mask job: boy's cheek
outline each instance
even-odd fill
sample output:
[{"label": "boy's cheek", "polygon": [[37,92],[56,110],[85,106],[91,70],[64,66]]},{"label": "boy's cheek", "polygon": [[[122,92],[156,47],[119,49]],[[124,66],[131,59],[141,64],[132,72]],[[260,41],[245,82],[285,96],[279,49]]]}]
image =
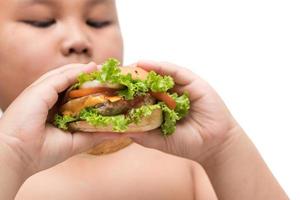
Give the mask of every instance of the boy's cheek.
[{"label": "boy's cheek", "polygon": [[26,37],[26,33],[19,35],[14,35],[14,37],[7,36],[5,41],[2,41],[0,45],[0,49],[5,51],[1,51],[0,54],[1,61],[0,62],[0,67],[4,66],[9,64],[10,68],[14,69],[16,73],[24,73],[25,76],[28,72],[33,79],[38,77],[38,75],[50,70],[52,65],[53,60],[55,60],[53,56],[52,47],[41,41],[39,42],[35,42],[34,39],[29,39]]},{"label": "boy's cheek", "polygon": [[91,37],[91,41],[93,54],[92,58],[94,62],[100,64],[102,63],[109,58],[115,58],[122,62],[123,60],[123,38],[120,29],[118,25],[111,25],[113,26],[107,28],[103,30],[98,33],[93,33]]}]

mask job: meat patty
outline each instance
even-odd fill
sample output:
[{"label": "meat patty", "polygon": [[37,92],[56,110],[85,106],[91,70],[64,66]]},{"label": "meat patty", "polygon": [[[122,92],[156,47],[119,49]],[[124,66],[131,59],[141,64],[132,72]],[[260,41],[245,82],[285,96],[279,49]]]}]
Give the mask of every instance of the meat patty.
[{"label": "meat patty", "polygon": [[149,94],[145,94],[147,95],[139,96],[136,97],[132,100],[124,100],[124,99],[114,102],[112,102],[108,101],[102,104],[97,105],[96,107],[97,107],[100,114],[104,116],[111,116],[125,113],[129,111],[131,109],[140,107],[144,105],[150,105],[154,104],[156,100]]}]

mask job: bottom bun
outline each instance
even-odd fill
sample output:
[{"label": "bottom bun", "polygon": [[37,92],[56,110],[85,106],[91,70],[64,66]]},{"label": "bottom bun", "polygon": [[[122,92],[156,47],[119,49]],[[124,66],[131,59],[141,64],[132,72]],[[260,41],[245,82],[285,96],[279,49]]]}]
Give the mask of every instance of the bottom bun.
[{"label": "bottom bun", "polygon": [[[137,124],[133,123],[128,125],[128,129],[124,132],[143,132],[151,130],[158,128],[162,124],[163,118],[161,109],[157,109],[152,112],[152,114],[146,117],[142,118],[142,120]],[[69,129],[72,131],[91,132],[115,132],[112,127],[111,125],[105,126],[94,126],[85,121],[78,121],[69,124]]]},{"label": "bottom bun", "polygon": [[[162,124],[163,118],[161,109],[157,109],[152,112],[152,114],[148,116],[143,118],[138,124],[129,124],[128,129],[124,132],[143,132],[151,130],[158,128]],[[119,138],[105,141],[95,147],[87,152],[88,153],[94,155],[100,155],[112,153],[122,149],[126,147],[132,143],[132,141],[130,138],[126,138],[122,137],[123,138]],[[100,126],[96,127],[92,125],[85,121],[77,121],[79,122],[74,122],[69,124],[69,129],[73,131],[90,132],[114,132],[111,125],[107,126]]]}]

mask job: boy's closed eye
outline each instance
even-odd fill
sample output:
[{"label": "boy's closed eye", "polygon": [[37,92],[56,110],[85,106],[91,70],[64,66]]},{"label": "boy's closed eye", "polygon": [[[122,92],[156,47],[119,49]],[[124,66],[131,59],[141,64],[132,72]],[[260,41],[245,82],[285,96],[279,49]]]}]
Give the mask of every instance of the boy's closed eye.
[{"label": "boy's closed eye", "polygon": [[[56,24],[57,21],[54,19],[47,19],[45,20],[22,20],[23,23],[30,25],[34,27],[41,28],[47,28],[55,24]],[[85,24],[93,28],[103,28],[110,25],[111,23],[111,21],[107,20],[92,20],[88,19],[90,20],[86,20]]]},{"label": "boy's closed eye", "polygon": [[87,20],[86,23],[88,26],[95,28],[101,28],[111,25],[112,22],[107,20],[108,21],[94,20]]},{"label": "boy's closed eye", "polygon": [[23,23],[30,25],[34,27],[41,28],[46,28],[51,26],[56,23],[56,20],[54,19],[48,19],[46,20],[22,20]]}]

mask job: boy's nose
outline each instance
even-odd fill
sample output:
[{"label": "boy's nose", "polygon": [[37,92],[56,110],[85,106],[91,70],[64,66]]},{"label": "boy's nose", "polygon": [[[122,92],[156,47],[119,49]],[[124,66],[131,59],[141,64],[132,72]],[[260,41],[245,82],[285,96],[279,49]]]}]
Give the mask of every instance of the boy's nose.
[{"label": "boy's nose", "polygon": [[82,38],[70,38],[62,44],[61,50],[63,55],[65,56],[69,56],[73,54],[80,55],[82,54],[86,56],[91,57],[92,55],[92,49],[90,44],[86,39]]}]

